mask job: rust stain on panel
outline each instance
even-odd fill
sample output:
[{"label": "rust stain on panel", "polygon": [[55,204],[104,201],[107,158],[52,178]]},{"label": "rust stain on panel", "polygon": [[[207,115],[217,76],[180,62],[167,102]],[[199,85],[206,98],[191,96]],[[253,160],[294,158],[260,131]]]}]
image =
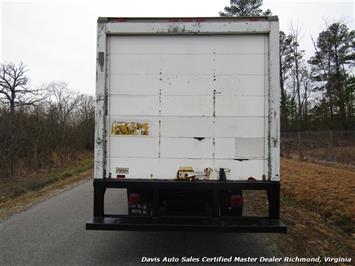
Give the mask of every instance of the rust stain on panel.
[{"label": "rust stain on panel", "polygon": [[114,135],[143,135],[148,136],[149,134],[149,123],[147,122],[119,122],[115,121],[112,123],[111,134]]}]

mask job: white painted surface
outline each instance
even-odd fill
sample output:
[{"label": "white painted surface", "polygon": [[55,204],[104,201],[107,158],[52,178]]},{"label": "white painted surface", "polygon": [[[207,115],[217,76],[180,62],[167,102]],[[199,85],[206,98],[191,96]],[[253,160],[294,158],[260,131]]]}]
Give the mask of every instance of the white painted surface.
[{"label": "white painted surface", "polygon": [[159,96],[154,96],[148,95],[150,96],[136,95],[111,95],[109,101],[109,114],[115,116],[137,116],[158,115],[159,113]]},{"label": "white painted surface", "polygon": [[216,116],[229,116],[233,117],[248,116],[254,117],[259,116],[265,116],[264,100],[265,102],[264,96],[241,96],[227,95],[229,96],[221,95],[217,95],[216,98]]},{"label": "white painted surface", "polygon": [[[192,36],[180,35],[169,36],[157,35],[153,38],[147,38],[142,42],[142,36],[133,35],[131,36],[121,36],[118,38],[113,38],[111,41],[111,54],[158,54],[156,55],[165,54],[190,54],[194,55],[199,54],[209,54],[213,51],[218,54],[264,54],[265,52],[262,42],[264,41],[264,35],[244,35],[243,38],[235,38],[235,35],[223,35],[223,42],[215,42],[215,36],[200,35],[196,37]],[[201,41],[197,47],[195,44],[195,40],[197,38]],[[166,44],[174,44],[172,45],[159,45],[163,42]],[[212,49],[211,48],[211,41],[214,42]]]},{"label": "white painted surface", "polygon": [[161,117],[161,136],[164,137],[210,137],[210,139],[214,135],[213,131],[214,126],[212,117]]},{"label": "white painted surface", "polygon": [[[192,166],[195,171],[201,171],[206,167],[231,169],[231,178],[244,180],[251,176],[257,179],[274,172],[270,167],[277,167],[277,159],[271,163],[268,137],[271,131],[268,125],[274,126],[269,120],[269,106],[275,107],[274,101],[279,93],[275,78],[270,81],[269,38],[270,25],[276,22],[259,22],[232,21],[228,23],[205,22],[195,26],[190,23],[159,23],[152,21],[142,23],[106,23],[106,32],[109,36],[108,41],[108,91],[108,115],[106,120],[107,136],[107,172],[114,178],[116,167],[127,167],[131,170],[127,178],[157,178],[164,179],[175,178],[178,168],[182,166]],[[111,136],[111,126],[113,121],[136,122],[149,122],[149,136]],[[270,89],[275,94],[272,103],[269,99]],[[213,35],[197,35],[204,33],[215,34],[218,28],[218,35]],[[272,156],[278,156],[273,148]],[[189,35],[192,30],[198,34]],[[242,34],[253,32],[258,34]],[[202,140],[194,139],[202,136]],[[185,32],[181,31],[185,25]],[[273,44],[274,49],[278,44]],[[275,66],[272,71],[277,71]],[[225,33],[230,35],[219,35]]]},{"label": "white painted surface", "polygon": [[131,75],[117,74],[111,74],[109,78],[110,80],[110,89],[109,94],[112,95],[159,95],[159,89],[161,85],[161,81],[159,79],[156,75],[134,75],[133,79]]},{"label": "white painted surface", "polygon": [[108,149],[109,153],[108,153],[110,158],[115,157],[129,157],[133,158],[138,157],[157,158],[159,151],[159,141],[157,137],[135,136],[122,136],[116,137],[109,137],[109,144],[110,148]]},{"label": "white painted surface", "polygon": [[259,117],[216,117],[215,122],[215,138],[224,137],[234,138],[237,137],[251,137],[249,138],[258,137],[264,137],[265,135],[264,130],[265,116]]},{"label": "white painted surface", "polygon": [[246,137],[242,138],[235,138],[235,158],[243,158],[241,159],[248,158],[256,158],[261,159],[263,158],[265,153],[264,148],[264,146],[265,138],[257,138]]},{"label": "white painted surface", "polygon": [[264,173],[263,160],[250,160],[246,161],[226,160],[198,159],[155,158],[157,159],[149,158],[141,158],[139,157],[135,158],[111,158],[111,165],[108,169],[114,179],[117,176],[116,167],[122,167],[129,168],[129,173],[125,178],[145,178],[150,179],[151,174],[155,179],[176,179],[176,165],[183,166],[193,165],[193,170],[202,172],[207,167],[213,167],[214,169],[225,168],[231,169],[231,177],[235,180],[246,180],[250,177],[253,177],[257,179],[262,179],[262,174]]},{"label": "white painted surface", "polygon": [[184,138],[181,137],[177,138],[161,138],[161,158],[192,158],[199,159],[197,158],[209,159],[213,159],[213,140],[210,138],[206,138],[202,140],[198,140],[193,138]]},{"label": "white painted surface", "polygon": [[193,96],[162,96],[161,107],[161,114],[168,116],[198,116],[202,117],[207,116],[212,116],[213,112],[213,96],[207,96],[203,95],[199,96],[195,95]]},{"label": "white painted surface", "polygon": [[[109,138],[108,158],[110,168],[116,169],[114,161],[119,158],[145,159],[149,158],[158,160],[159,170],[155,170],[154,176],[161,178],[174,175],[180,166],[192,166],[196,171],[196,165],[178,165],[179,160],[188,159],[203,159],[208,161],[205,167],[215,167],[215,161],[219,160],[218,168],[223,166],[224,159],[231,171],[231,178],[242,178],[242,164],[234,159],[258,159],[252,165],[263,172],[258,173],[258,178],[265,174],[264,158],[265,94],[264,82],[265,36],[237,35],[239,36],[205,36],[201,38],[196,36],[142,36],[138,37],[116,36],[110,38],[111,60],[110,68],[109,113],[112,117],[110,121],[121,118],[127,121],[150,121],[150,136],[114,136]],[[134,174],[151,175],[144,171]],[[169,159],[170,164],[165,163],[165,159]],[[205,137],[197,141],[196,137]],[[160,164],[162,159],[164,164]],[[144,163],[141,168],[145,168]],[[203,49],[199,50],[200,45]]]}]

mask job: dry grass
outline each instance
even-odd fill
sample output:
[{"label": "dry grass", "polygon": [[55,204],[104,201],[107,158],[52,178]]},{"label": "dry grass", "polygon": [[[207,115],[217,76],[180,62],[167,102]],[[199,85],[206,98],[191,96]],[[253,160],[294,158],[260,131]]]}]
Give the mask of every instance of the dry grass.
[{"label": "dry grass", "polygon": [[297,142],[282,143],[282,156],[289,159],[299,159],[305,161],[320,163],[333,163],[334,165],[339,164],[348,168],[355,168],[355,144],[351,143],[346,146],[327,146],[319,147],[310,145],[306,145],[302,144],[301,147],[298,147]]},{"label": "dry grass", "polygon": [[[276,234],[271,236],[284,254],[288,256],[343,256],[351,257],[355,251],[354,231],[355,195],[355,172],[348,169],[342,169],[311,163],[282,159],[281,170],[281,220],[288,225],[288,235],[282,235]],[[261,195],[259,193],[251,192],[245,195],[252,204],[252,210],[258,214],[265,211],[267,203],[266,193]]]},{"label": "dry grass", "polygon": [[318,213],[324,219],[329,223],[339,227],[346,233],[352,234],[354,229],[353,227],[355,220],[354,216],[355,210],[355,171],[341,169],[305,162],[298,162],[283,159],[282,162],[281,172],[282,176],[282,190],[283,196],[304,206],[308,209]]},{"label": "dry grass", "polygon": [[93,162],[92,157],[85,157],[78,161],[72,163],[66,167],[61,169],[53,169],[49,171],[42,170],[41,172],[35,172],[31,173],[27,176],[23,176],[14,178],[0,178],[0,220],[12,214],[23,210],[30,206],[34,203],[43,200],[64,190],[82,181],[92,177],[92,170]]},{"label": "dry grass", "polygon": [[355,161],[355,146],[338,146],[340,147],[325,148],[305,149],[304,152],[305,159],[316,159],[326,161],[331,161],[341,163],[343,164],[354,165]]}]

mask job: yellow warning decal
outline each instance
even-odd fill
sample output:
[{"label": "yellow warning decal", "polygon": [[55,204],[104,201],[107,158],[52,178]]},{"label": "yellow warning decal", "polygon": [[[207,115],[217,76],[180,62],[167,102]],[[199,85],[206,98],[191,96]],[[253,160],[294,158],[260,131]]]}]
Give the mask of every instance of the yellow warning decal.
[{"label": "yellow warning decal", "polygon": [[148,136],[149,134],[149,123],[147,122],[120,122],[114,121],[112,124],[111,134],[114,135],[144,135]]}]

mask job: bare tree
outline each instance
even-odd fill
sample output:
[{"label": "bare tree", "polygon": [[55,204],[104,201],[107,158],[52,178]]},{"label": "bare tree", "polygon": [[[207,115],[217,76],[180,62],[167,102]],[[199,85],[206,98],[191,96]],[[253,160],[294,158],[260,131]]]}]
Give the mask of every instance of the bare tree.
[{"label": "bare tree", "polygon": [[302,120],[302,112],[303,114],[302,105],[302,98],[301,85],[302,67],[304,54],[304,50],[300,49],[300,45],[299,44],[301,39],[300,36],[300,29],[297,25],[296,29],[293,25],[291,25],[292,37],[293,35],[293,40],[290,45],[293,62],[292,74],[294,79],[295,83],[294,82],[296,92],[297,100],[297,117],[298,121],[297,123],[299,127]]},{"label": "bare tree", "polygon": [[87,149],[91,150],[95,147],[93,147],[94,132],[93,128],[95,127],[95,101],[93,96],[85,95],[86,94],[83,94],[79,95],[79,101],[76,113],[78,126],[81,128],[81,132],[79,138],[81,142],[82,146],[83,146]]},{"label": "bare tree", "polygon": [[48,108],[47,116],[49,122],[55,130],[54,134],[57,141],[55,150],[59,152],[62,156],[61,160],[64,162],[68,161],[69,156],[70,152],[68,151],[69,147],[66,143],[71,136],[71,128],[75,125],[77,118],[75,115],[75,112],[78,106],[80,99],[79,95],[73,91],[69,89],[68,84],[64,82],[60,81],[56,81],[45,85],[46,90],[49,95],[47,98],[47,110]]},{"label": "bare tree", "polygon": [[34,90],[29,88],[28,83],[29,80],[26,74],[28,71],[27,67],[21,62],[18,66],[12,63],[4,63],[0,64],[0,102],[6,105],[7,103],[10,107],[11,113],[13,113],[16,107],[19,106],[32,105],[36,102],[40,101],[39,97],[39,90]]},{"label": "bare tree", "polygon": [[290,35],[286,35],[283,31],[280,31],[280,59],[279,57],[280,65],[280,77],[281,99],[281,130],[288,130],[288,103],[287,99],[288,94],[287,93],[285,84],[290,75],[290,71],[293,66],[293,60],[291,46],[293,42],[294,36]]},{"label": "bare tree", "polygon": [[44,86],[45,89],[49,95],[47,98],[47,101],[51,115],[55,118],[59,126],[64,125],[71,122],[72,118],[73,112],[78,105],[80,98],[78,94],[70,90],[67,83],[60,81],[56,81],[48,84]]}]

